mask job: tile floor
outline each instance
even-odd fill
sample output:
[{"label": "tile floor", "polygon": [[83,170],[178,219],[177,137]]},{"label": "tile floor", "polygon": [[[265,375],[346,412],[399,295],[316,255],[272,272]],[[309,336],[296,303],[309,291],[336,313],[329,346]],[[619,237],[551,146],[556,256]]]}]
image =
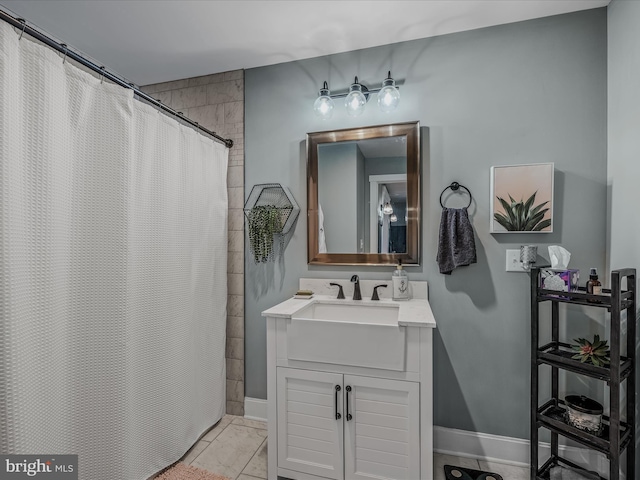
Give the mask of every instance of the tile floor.
[{"label": "tile floor", "polygon": [[[263,480],[267,478],[267,430],[264,422],[245,419],[239,416],[225,415],[218,424],[203,436],[181,460],[184,463],[196,466],[224,476],[232,480]],[[447,464],[488,471],[499,474],[506,480],[529,480],[529,469],[498,463],[440,454],[434,454],[434,473],[433,480],[445,480],[443,467]]]}]

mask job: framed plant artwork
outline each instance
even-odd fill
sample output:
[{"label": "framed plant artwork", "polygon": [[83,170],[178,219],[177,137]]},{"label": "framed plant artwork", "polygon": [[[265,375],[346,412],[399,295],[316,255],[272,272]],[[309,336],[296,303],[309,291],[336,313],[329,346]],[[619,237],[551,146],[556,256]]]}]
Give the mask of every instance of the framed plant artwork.
[{"label": "framed plant artwork", "polygon": [[537,233],[549,233],[553,232],[554,163],[540,163],[491,167],[490,233],[512,233],[516,232]]}]

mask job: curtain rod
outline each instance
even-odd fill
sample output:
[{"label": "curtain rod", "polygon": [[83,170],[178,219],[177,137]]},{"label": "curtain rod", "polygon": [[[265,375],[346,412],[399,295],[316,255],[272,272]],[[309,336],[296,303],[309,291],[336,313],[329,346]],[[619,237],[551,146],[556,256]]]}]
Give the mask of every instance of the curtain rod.
[{"label": "curtain rod", "polygon": [[26,33],[69,58],[75,61],[115,83],[125,88],[133,90],[136,95],[173,116],[177,117],[192,126],[225,144],[228,148],[232,147],[234,143],[232,139],[227,139],[204,127],[171,108],[142,91],[132,83],[128,83],[114,74],[106,70],[104,66],[99,66],[86,58],[68,49],[66,44],[59,43],[37,30],[27,25],[26,20],[19,18],[15,18],[0,8],[0,19],[21,30],[21,34]]}]

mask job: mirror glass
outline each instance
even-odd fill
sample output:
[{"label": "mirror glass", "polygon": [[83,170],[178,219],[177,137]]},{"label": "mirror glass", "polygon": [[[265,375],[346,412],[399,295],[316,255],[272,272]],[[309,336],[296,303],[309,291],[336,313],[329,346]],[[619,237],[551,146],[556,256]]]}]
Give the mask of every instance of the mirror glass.
[{"label": "mirror glass", "polygon": [[406,136],[391,137],[321,144],[318,148],[318,210],[322,221],[319,227],[321,233],[319,248],[320,253],[406,253]]},{"label": "mirror glass", "polygon": [[394,264],[400,259],[406,264],[418,263],[419,199],[419,126],[417,122],[389,125],[307,134],[308,171],[308,243],[309,263],[336,264]]}]

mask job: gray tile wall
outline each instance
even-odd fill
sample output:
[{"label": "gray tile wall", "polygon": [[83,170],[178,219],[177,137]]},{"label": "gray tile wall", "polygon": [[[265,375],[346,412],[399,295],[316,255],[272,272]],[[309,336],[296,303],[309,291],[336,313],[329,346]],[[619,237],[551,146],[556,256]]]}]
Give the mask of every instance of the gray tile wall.
[{"label": "gray tile wall", "polygon": [[223,137],[233,139],[234,144],[229,153],[229,163],[227,184],[229,204],[228,227],[228,270],[227,333],[226,355],[227,363],[227,413],[233,415],[244,415],[244,219],[243,215],[244,197],[244,70],[237,70],[222,73],[144,86],[142,90],[210,130],[214,131]]}]

